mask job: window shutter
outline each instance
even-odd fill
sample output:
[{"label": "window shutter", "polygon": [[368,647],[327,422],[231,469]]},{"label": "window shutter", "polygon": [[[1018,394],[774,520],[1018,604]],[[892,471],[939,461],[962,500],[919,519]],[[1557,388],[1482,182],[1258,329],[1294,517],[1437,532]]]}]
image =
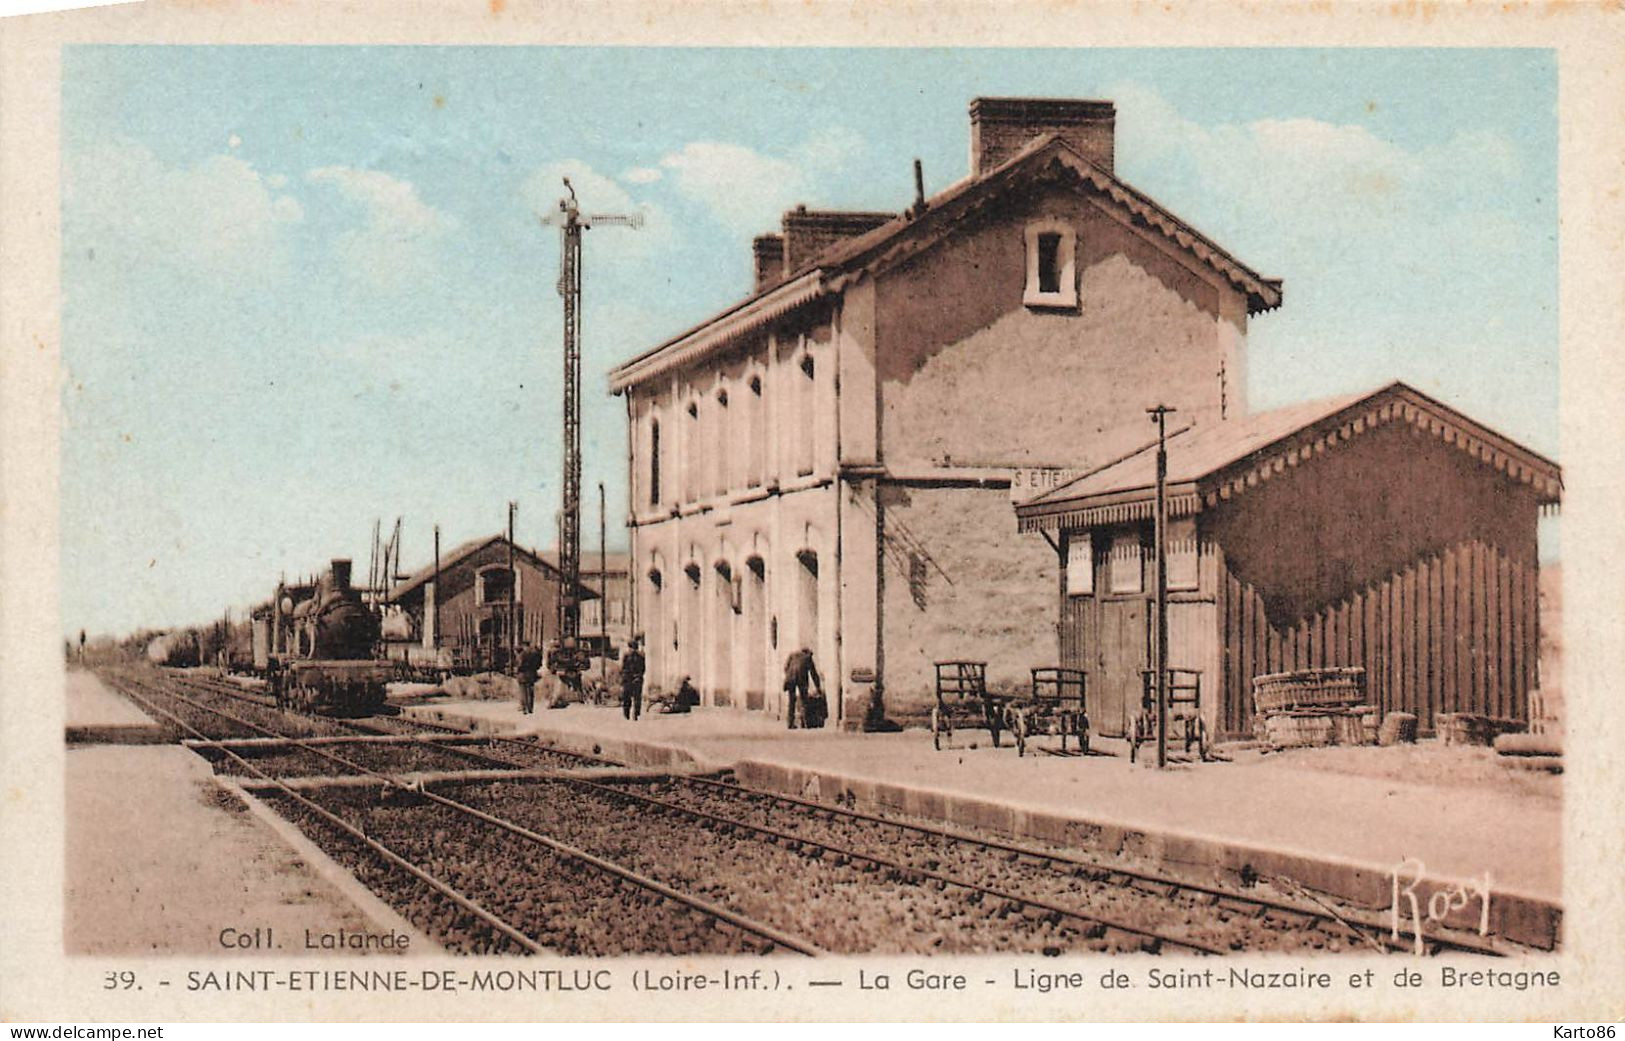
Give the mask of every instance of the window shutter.
[{"label": "window shutter", "polygon": [[1067,594],[1071,596],[1092,595],[1094,591],[1093,558],[1093,547],[1092,536],[1087,534],[1069,536],[1067,544],[1067,556],[1065,585]]}]

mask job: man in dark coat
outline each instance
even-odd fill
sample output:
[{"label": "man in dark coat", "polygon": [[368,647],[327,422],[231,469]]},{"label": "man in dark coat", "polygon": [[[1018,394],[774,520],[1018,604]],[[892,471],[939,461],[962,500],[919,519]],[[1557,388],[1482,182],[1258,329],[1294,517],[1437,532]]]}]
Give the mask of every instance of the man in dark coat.
[{"label": "man in dark coat", "polygon": [[784,688],[786,696],[786,714],[788,729],[796,729],[798,713],[803,727],[822,726],[822,720],[813,720],[809,715],[809,689],[817,690],[820,701],[823,697],[821,679],[816,668],[811,650],[804,647],[788,655],[785,669]]},{"label": "man in dark coat", "polygon": [[621,705],[624,717],[631,720],[639,719],[641,715],[643,689],[646,666],[645,658],[640,649],[640,641],[634,637],[621,661]]},{"label": "man in dark coat", "polygon": [[517,677],[520,688],[520,710],[522,714],[532,714],[534,710],[535,694],[535,686],[538,679],[543,656],[536,648],[527,646],[519,657]]}]

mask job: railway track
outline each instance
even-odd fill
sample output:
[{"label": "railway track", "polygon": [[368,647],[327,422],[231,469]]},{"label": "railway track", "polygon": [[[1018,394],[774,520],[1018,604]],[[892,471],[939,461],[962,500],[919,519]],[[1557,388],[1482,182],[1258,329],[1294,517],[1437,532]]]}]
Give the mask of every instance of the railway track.
[{"label": "railway track", "polygon": [[[355,773],[378,781],[380,788],[306,792],[294,799],[285,783],[273,797],[308,830],[321,830],[326,818],[312,817],[307,804],[392,844],[522,919],[536,907],[538,893],[510,901],[499,884],[493,891],[468,864],[435,849],[442,837],[456,848],[470,819],[502,833],[476,861],[488,865],[499,847],[511,864],[549,856],[592,867],[667,900],[702,893],[689,909],[777,947],[814,952],[1026,950],[1053,954],[1072,949],[1223,953],[1245,950],[1411,950],[1415,939],[1404,932],[1396,941],[1384,923],[1321,903],[1232,890],[1089,859],[1069,849],[1033,845],[769,793],[704,778],[674,776],[626,781],[559,776],[544,780],[455,782],[456,799],[446,793],[451,783],[405,794],[398,771],[304,743],[298,751],[333,765],[316,773]],[[565,914],[531,928],[552,950],[604,954],[594,936],[602,926]],[[512,770],[525,755],[544,752],[576,765],[604,766],[607,761],[504,737],[494,755],[459,749],[468,763]],[[475,737],[455,727],[391,719],[382,727],[337,720],[351,733],[447,733]],[[1430,952],[1504,953],[1478,938],[1438,935],[1423,937]],[[187,699],[233,728],[254,728],[255,722]],[[240,697],[217,682],[189,679],[187,689]],[[667,953],[669,945],[645,936],[633,948]],[[244,691],[239,699],[266,710],[271,700]],[[255,777],[267,775],[239,757]],[[541,864],[528,877],[545,877]]]},{"label": "railway track", "polygon": [[[690,775],[670,779],[672,788],[694,790],[727,806],[735,815],[741,806],[755,810],[754,815],[733,823],[795,830],[801,835],[809,825],[834,836],[837,842],[875,841],[881,853],[903,850],[912,860],[910,866],[929,868],[942,855],[952,855],[955,848],[972,851],[975,860],[995,865],[1014,864],[1043,870],[1062,878],[1080,878],[1111,887],[1139,889],[1189,904],[1223,908],[1236,915],[1267,920],[1281,927],[1317,931],[1329,939],[1342,938],[1374,952],[1411,953],[1415,948],[1415,934],[1403,929],[1395,940],[1389,923],[1352,909],[1336,909],[1308,900],[1296,901],[1207,884],[1082,856],[1070,849],[1017,842],[914,820],[898,819]],[[1485,940],[1462,935],[1435,935],[1422,937],[1428,954],[1450,952],[1502,956],[1506,953]],[[880,829],[865,836],[863,828]]]},{"label": "railway track", "polygon": [[202,694],[234,699],[262,710],[274,712],[285,720],[293,719],[313,723],[318,732],[337,736],[347,734],[374,736],[438,734],[463,737],[478,737],[485,745],[484,765],[494,768],[521,766],[538,768],[617,767],[625,765],[602,757],[542,745],[534,740],[500,735],[476,735],[462,728],[424,720],[390,716],[374,716],[361,720],[300,716],[290,717],[277,708],[274,697],[268,694],[260,694],[221,679],[186,676],[170,673],[169,678],[179,685]]},{"label": "railway track", "polygon": [[[325,846],[332,847],[365,884],[403,908],[409,917],[452,947],[474,953],[584,953],[569,946],[550,946],[538,937],[560,938],[547,924],[554,907],[571,907],[593,924],[590,932],[602,955],[651,950],[644,933],[658,932],[662,954],[767,953],[782,949],[809,955],[823,953],[815,943],[786,933],[594,855],[367,766],[318,746],[306,746],[313,753],[347,765],[356,774],[370,776],[410,801],[421,800],[454,813],[464,829],[461,854],[408,857],[347,819],[231,749],[221,750],[245,772],[276,788],[276,799]],[[219,739],[160,703],[166,697],[212,713],[234,727],[246,727],[279,734],[126,674],[111,677],[116,687],[151,714],[204,742]],[[502,858],[469,854],[514,854],[514,837],[530,845],[518,876],[499,870]],[[633,944],[619,945],[616,927],[631,928]],[[504,887],[504,874],[533,885]],[[561,884],[561,868],[576,875]],[[430,837],[445,840],[455,838],[442,832]],[[468,828],[467,821],[478,822],[483,828]],[[424,868],[425,860],[441,871]]]}]

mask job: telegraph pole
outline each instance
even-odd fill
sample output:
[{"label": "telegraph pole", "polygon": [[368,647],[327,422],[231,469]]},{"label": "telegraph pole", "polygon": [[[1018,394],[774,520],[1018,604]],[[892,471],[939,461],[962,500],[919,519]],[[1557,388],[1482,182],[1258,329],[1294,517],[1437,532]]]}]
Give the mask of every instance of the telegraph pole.
[{"label": "telegraph pole", "polygon": [[515,651],[517,621],[517,596],[518,588],[514,550],[514,517],[517,504],[511,500],[508,504],[507,523],[507,559],[509,579],[508,614],[507,622],[508,666],[510,671],[514,669],[516,664]]},{"label": "telegraph pole", "polygon": [[562,179],[569,198],[560,199],[558,213],[544,216],[543,224],[557,224],[561,230],[561,259],[558,291],[563,299],[563,501],[561,515],[559,557],[561,585],[558,650],[549,666],[573,687],[589,664],[580,647],[580,510],[581,456],[580,441],[581,259],[582,231],[595,225],[618,225],[636,228],[642,225],[642,215],[581,214],[573,187],[567,177]]},{"label": "telegraph pole", "polygon": [[434,601],[433,606],[433,637],[431,649],[438,651],[441,644],[441,633],[440,602],[441,591],[440,582],[441,559],[440,554],[440,527],[436,523],[433,530],[434,562],[434,576],[432,585]]},{"label": "telegraph pole", "polygon": [[600,616],[600,681],[603,688],[607,691],[607,653],[608,649],[607,632],[607,567],[605,489],[604,482],[598,482],[600,514],[600,537],[599,541],[600,575],[599,605],[598,612]]},{"label": "telegraph pole", "polygon": [[1155,510],[1156,632],[1155,651],[1156,685],[1157,765],[1159,769],[1167,766],[1168,653],[1168,629],[1167,612],[1168,602],[1166,536],[1167,514],[1166,489],[1167,467],[1166,440],[1166,416],[1177,410],[1160,404],[1147,410],[1158,427],[1158,447],[1156,459],[1156,489]]}]

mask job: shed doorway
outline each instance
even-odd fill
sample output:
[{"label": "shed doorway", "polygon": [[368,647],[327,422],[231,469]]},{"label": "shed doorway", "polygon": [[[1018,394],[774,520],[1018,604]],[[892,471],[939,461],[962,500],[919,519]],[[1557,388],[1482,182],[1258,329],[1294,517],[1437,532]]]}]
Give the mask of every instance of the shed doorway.
[{"label": "shed doorway", "polygon": [[1121,737],[1127,734],[1142,697],[1142,670],[1149,667],[1151,636],[1147,602],[1142,596],[1107,598],[1100,601],[1099,636],[1094,673],[1099,677],[1098,687],[1090,691],[1089,713],[1092,725],[1106,736]]}]

